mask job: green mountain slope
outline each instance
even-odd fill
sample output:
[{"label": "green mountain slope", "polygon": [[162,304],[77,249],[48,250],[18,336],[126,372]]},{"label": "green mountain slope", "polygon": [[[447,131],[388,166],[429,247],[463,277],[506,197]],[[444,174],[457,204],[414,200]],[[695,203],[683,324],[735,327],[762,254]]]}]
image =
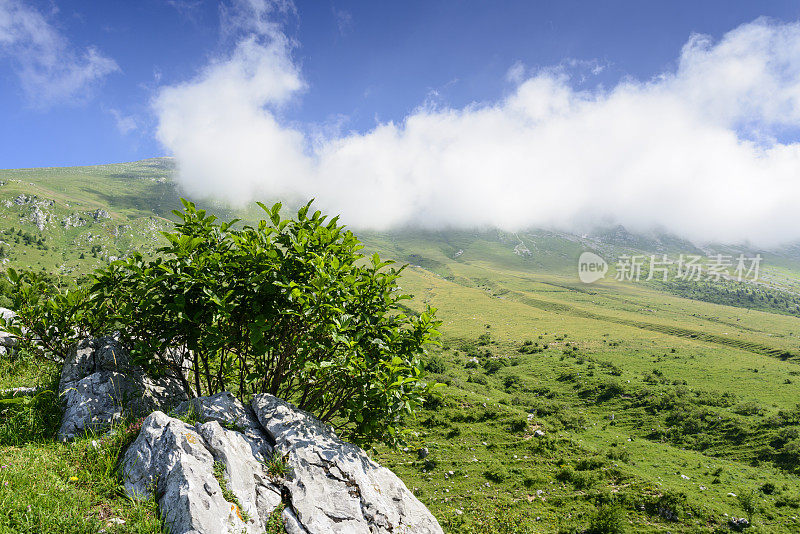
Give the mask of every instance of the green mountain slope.
[{"label": "green mountain slope", "polygon": [[[753,492],[759,508],[754,521],[763,532],[799,531],[800,485],[800,307],[800,263],[796,248],[764,251],[718,245],[698,246],[667,235],[637,236],[616,227],[581,236],[544,229],[513,233],[489,229],[432,231],[410,228],[388,232],[358,232],[369,250],[409,265],[402,278],[403,289],[416,295],[408,306],[419,311],[426,303],[437,307],[443,323],[443,347],[434,350],[427,361],[430,374],[446,384],[445,395],[408,424],[414,432],[407,451],[379,449],[374,453],[416,492],[451,532],[572,532],[587,528],[598,508],[615,502],[629,531],[693,532],[727,528],[727,516],[744,515],[738,496]],[[170,226],[170,211],[180,206],[171,159],[156,159],[124,164],[60,169],[0,170],[0,245],[5,265],[38,269],[73,277],[132,252],[152,253],[160,239],[158,231]],[[615,281],[613,261],[622,255],[681,254],[763,254],[763,273],[758,283]],[[577,281],[577,256],[588,249],[613,263],[605,279],[587,286]],[[234,212],[199,198],[199,202],[225,217],[238,216],[249,222],[259,215],[257,208]],[[0,387],[30,384],[32,371],[6,372]],[[431,455],[420,459],[416,450],[425,447]]]}]

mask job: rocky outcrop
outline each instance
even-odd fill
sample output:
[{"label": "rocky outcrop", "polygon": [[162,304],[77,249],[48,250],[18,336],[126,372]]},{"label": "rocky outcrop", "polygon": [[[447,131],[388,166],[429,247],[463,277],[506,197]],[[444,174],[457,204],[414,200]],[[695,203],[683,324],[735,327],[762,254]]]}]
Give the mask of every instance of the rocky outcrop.
[{"label": "rocky outcrop", "polygon": [[440,526],[424,505],[418,501],[394,473],[371,460],[361,449],[338,438],[332,430],[314,417],[271,395],[261,394],[254,397],[252,406],[261,424],[275,443],[274,449],[286,457],[293,477],[285,483],[295,512],[299,520],[309,532],[382,534],[403,532],[416,533],[442,532]]},{"label": "rocky outcrop", "polygon": [[[157,411],[145,419],[139,436],[122,458],[126,492],[136,499],[156,493],[164,522],[171,533],[221,534],[239,532],[263,532],[264,528],[259,511],[259,506],[270,511],[281,503],[280,492],[266,482],[262,467],[248,452],[249,448],[237,432],[224,429],[216,420],[195,427]],[[237,503],[226,500],[220,481],[213,475],[216,461],[224,464],[224,482],[234,488]]]},{"label": "rocky outcrop", "polygon": [[266,461],[273,451],[269,440],[252,409],[244,405],[228,392],[223,392],[215,395],[193,399],[180,404],[173,412],[178,416],[184,416],[191,415],[202,421],[208,421],[215,420],[229,427],[237,428],[250,446],[252,454],[260,461]]},{"label": "rocky outcrop", "polygon": [[[358,533],[371,534],[438,534],[442,531],[436,520],[393,473],[372,461],[363,450],[339,439],[331,429],[310,415],[270,395],[257,395],[250,406],[244,406],[228,392],[183,403],[175,412],[201,420],[193,426],[157,411],[144,420],[140,434],[124,455],[122,465],[125,487],[130,496],[138,498],[155,494],[171,533],[209,533],[262,532],[271,515],[280,514],[288,534]],[[278,461],[288,468],[283,476],[267,466]]]},{"label": "rocky outcrop", "polygon": [[91,212],[92,218],[96,221],[97,221],[110,218],[109,214],[106,210],[102,209],[98,209],[93,212]]},{"label": "rocky outcrop", "polygon": [[113,337],[85,339],[74,348],[64,363],[59,384],[59,391],[64,407],[64,414],[58,436],[59,440],[66,441],[88,431],[100,432],[125,416],[133,417],[146,415],[157,409],[167,409],[186,399],[178,381],[167,377],[154,380],[146,376],[141,369],[130,364],[128,354]]},{"label": "rocky outcrop", "polygon": [[65,407],[59,438],[66,441],[87,431],[99,432],[122,419],[146,415],[139,434],[120,460],[125,488],[131,498],[156,497],[168,531],[174,534],[264,533],[268,522],[280,518],[288,534],[442,534],[439,523],[392,472],[372,461],[360,447],[342,441],[329,426],[286,402],[266,394],[256,395],[248,407],[227,392],[187,401],[178,382],[167,378],[152,380],[130,362],[128,354],[113,337],[86,339],[76,346],[64,363],[59,388]]},{"label": "rocky outcrop", "polygon": [[[0,331],[0,355],[10,354],[15,351],[19,341],[16,336],[4,331]],[[16,314],[14,311],[9,309],[0,307],[0,316],[7,321],[15,318]]]},{"label": "rocky outcrop", "polygon": [[72,214],[68,215],[62,219],[61,223],[66,229],[79,227],[86,226],[87,222],[83,217],[78,214]]},{"label": "rocky outcrop", "polygon": [[44,212],[37,204],[34,208],[29,217],[30,222],[34,223],[39,231],[43,231],[47,225],[51,218],[51,214]]}]

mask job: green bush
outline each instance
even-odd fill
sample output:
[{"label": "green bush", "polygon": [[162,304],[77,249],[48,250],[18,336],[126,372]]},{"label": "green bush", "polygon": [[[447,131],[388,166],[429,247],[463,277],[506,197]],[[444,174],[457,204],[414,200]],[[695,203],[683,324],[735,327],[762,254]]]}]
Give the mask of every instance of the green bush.
[{"label": "green bush", "polygon": [[523,417],[518,417],[511,420],[509,430],[513,433],[519,433],[525,431],[528,427],[528,422],[527,418]]},{"label": "green bush", "polygon": [[757,494],[752,490],[748,491],[740,492],[737,497],[740,506],[747,516],[748,523],[752,524],[754,515],[755,515],[758,509]]},{"label": "green bush", "polygon": [[625,532],[625,514],[619,505],[613,504],[607,504],[600,507],[592,516],[589,523],[589,527],[585,530],[585,534],[620,534]]},{"label": "green bush", "polygon": [[438,355],[433,355],[428,361],[425,365],[426,370],[431,373],[441,374],[446,372],[446,364],[443,358]]},{"label": "green bush", "polygon": [[484,364],[484,368],[488,374],[493,374],[500,370],[508,365],[508,360],[504,358],[491,358],[486,360]]},{"label": "green bush", "polygon": [[508,479],[509,475],[508,471],[502,465],[498,464],[494,464],[487,467],[483,474],[486,479],[492,482],[501,483]]},{"label": "green bush", "polygon": [[7,272],[7,281],[11,287],[12,302],[10,306],[16,313],[16,317],[8,319],[0,317],[0,328],[18,338],[19,342],[19,349],[30,355],[54,362],[62,362],[76,342],[94,331],[107,329],[108,324],[107,319],[109,314],[104,310],[88,305],[89,293],[86,288],[71,288],[62,286],[58,281],[46,274],[29,271],[18,272],[10,267]]},{"label": "green bush", "polygon": [[503,385],[506,390],[511,390],[516,389],[521,387],[522,383],[521,379],[517,376],[510,375],[503,378]]},{"label": "green bush", "polygon": [[174,211],[179,220],[155,260],[146,260],[139,254],[96,271],[89,287],[64,292],[33,274],[9,271],[9,280],[19,294],[19,321],[4,328],[32,341],[38,336],[42,341],[41,355],[58,359],[78,337],[119,332],[122,341],[130,348],[132,360],[154,376],[169,375],[179,379],[190,396],[203,396],[229,389],[244,401],[254,393],[269,393],[284,399],[334,425],[345,436],[356,443],[398,442],[400,418],[416,409],[432,386],[420,380],[421,366],[419,357],[438,333],[432,308],[414,316],[405,314],[400,302],[411,297],[401,294],[396,282],[402,270],[381,261],[377,254],[364,263],[359,240],[334,219],[329,220],[319,212],[309,213],[310,203],[300,209],[294,218],[282,219],[280,203],[265,209],[268,219],[236,230],[235,221],[222,222],[184,200],[184,211]]},{"label": "green bush", "polygon": [[488,386],[488,379],[486,375],[480,374],[475,375],[471,374],[468,377],[467,382],[470,382],[480,384],[484,386]]}]

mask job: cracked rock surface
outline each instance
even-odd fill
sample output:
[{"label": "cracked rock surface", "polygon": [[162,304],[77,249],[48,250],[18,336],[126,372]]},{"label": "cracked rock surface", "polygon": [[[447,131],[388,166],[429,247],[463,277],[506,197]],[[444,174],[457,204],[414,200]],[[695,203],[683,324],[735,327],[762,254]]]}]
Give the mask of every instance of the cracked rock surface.
[{"label": "cracked rock surface", "polygon": [[[14,352],[19,340],[14,336],[6,332],[0,332],[0,355],[9,354]],[[16,314],[14,311],[7,308],[0,307],[0,316],[7,320],[15,318]]]},{"label": "cracked rock surface", "polygon": [[242,503],[242,510],[237,504],[226,501],[219,481],[214,477],[214,456],[200,432],[212,435],[217,434],[220,442],[224,440],[226,431],[215,421],[194,427],[156,410],[144,420],[139,436],[124,455],[122,464],[126,491],[135,499],[156,494],[165,525],[170,533],[217,534],[247,532],[263,532],[263,527],[257,517],[247,517],[256,504],[252,502]]},{"label": "cracked rock surface", "polygon": [[[368,534],[443,533],[436,520],[393,473],[370,460],[364,451],[339,439],[329,428],[310,415],[270,395],[257,395],[250,406],[243,405],[228,392],[183,403],[175,412],[186,414],[190,406],[200,421],[193,426],[159,412],[152,413],[144,422],[139,436],[122,458],[122,469],[126,491],[134,497],[155,495],[171,534],[260,532],[275,509],[283,503],[282,519],[287,534],[363,533]],[[271,456],[273,450],[285,458],[290,470],[286,478],[271,478],[263,460]],[[223,485],[214,477],[214,464],[225,466],[222,472]]]},{"label": "cracked rock surface", "polygon": [[59,391],[64,407],[64,414],[58,436],[61,441],[67,441],[87,431],[100,432],[121,419],[124,414],[136,417],[146,415],[158,408],[166,409],[185,399],[179,384],[174,380],[167,377],[155,380],[145,376],[141,369],[130,364],[128,354],[113,337],[85,339],[76,345],[64,363],[59,384]]},{"label": "cracked rock surface", "polygon": [[266,461],[273,451],[268,438],[251,408],[245,406],[229,392],[222,392],[211,396],[197,398],[181,403],[174,411],[178,416],[185,415],[192,409],[196,417],[203,421],[215,420],[240,431],[244,438],[250,446],[253,454],[258,461]]},{"label": "cracked rock surface", "polygon": [[274,442],[274,448],[282,455],[286,455],[293,476],[284,484],[291,497],[291,503],[299,521],[311,533],[393,534],[400,533],[441,533],[442,529],[434,517],[394,473],[371,460],[362,449],[339,439],[331,429],[311,415],[296,409],[290,404],[268,394],[260,394],[253,398],[252,407],[265,431]]}]

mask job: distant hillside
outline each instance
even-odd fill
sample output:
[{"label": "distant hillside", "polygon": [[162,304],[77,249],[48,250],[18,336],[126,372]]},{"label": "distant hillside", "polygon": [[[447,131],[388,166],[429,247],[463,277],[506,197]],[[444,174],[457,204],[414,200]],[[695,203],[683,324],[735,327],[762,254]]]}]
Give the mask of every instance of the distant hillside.
[{"label": "distant hillside", "polygon": [[[631,532],[669,532],[728,531],[730,518],[743,516],[739,495],[756,495],[760,512],[755,520],[761,532],[800,531],[800,461],[800,246],[774,251],[689,242],[664,233],[637,235],[617,225],[578,235],[543,228],[509,233],[497,229],[357,231],[369,250],[409,265],[400,283],[414,298],[406,302],[412,314],[428,304],[437,307],[444,341],[424,358],[428,374],[446,385],[442,399],[431,401],[408,425],[412,432],[408,449],[377,449],[374,458],[394,470],[445,526],[446,532],[584,532],[598,506],[616,502]],[[151,255],[180,203],[172,159],[159,158],[132,163],[70,168],[0,170],[0,255],[5,266],[36,269],[70,278],[137,251]],[[616,280],[615,263],[625,256],[664,256],[697,255],[705,275],[715,254],[763,256],[758,281],[679,280],[672,265],[667,282],[648,278],[649,265],[643,265],[640,280]],[[13,483],[37,492],[48,465],[72,449],[26,443],[17,448],[37,461],[6,462],[33,470],[26,485]],[[0,363],[0,387],[33,386],[59,370]],[[579,255],[590,250],[610,263],[605,278],[583,285],[576,274]],[[260,208],[233,211],[206,199],[192,199],[222,217],[255,221]],[[57,512],[86,501],[60,489]],[[15,443],[20,433],[0,421],[0,434]],[[29,504],[25,497],[16,500],[20,511]],[[498,525],[481,531],[482,524]]]}]

